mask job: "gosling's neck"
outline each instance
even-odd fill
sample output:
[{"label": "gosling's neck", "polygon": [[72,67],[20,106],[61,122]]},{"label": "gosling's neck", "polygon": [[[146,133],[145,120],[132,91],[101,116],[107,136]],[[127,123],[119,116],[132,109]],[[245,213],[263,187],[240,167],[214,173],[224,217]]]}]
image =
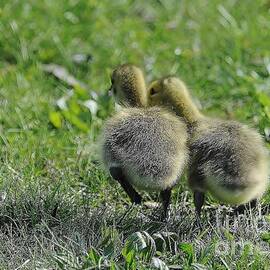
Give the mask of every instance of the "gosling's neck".
[{"label": "gosling's neck", "polygon": [[132,94],[134,95],[130,95],[130,94],[126,97],[126,101],[120,102],[126,106],[137,107],[146,107],[147,105],[147,103],[144,97],[135,92],[135,93]]},{"label": "gosling's neck", "polygon": [[141,82],[140,85],[136,85],[130,89],[129,93],[131,93],[131,95],[127,97],[128,101],[129,102],[131,106],[138,107],[147,107],[148,104],[147,99],[146,87],[144,83]]},{"label": "gosling's neck", "polygon": [[178,115],[184,118],[188,124],[192,124],[197,122],[198,121],[203,118],[203,116],[191,99],[190,96],[186,95],[185,96],[175,93],[173,97],[170,98],[170,103],[173,107],[173,109],[176,113]]},{"label": "gosling's neck", "polygon": [[137,106],[142,107],[147,107],[148,103],[147,96],[146,86],[145,83],[144,78],[139,78],[137,84],[137,89],[133,89],[136,90],[137,98],[137,102],[138,102]]}]

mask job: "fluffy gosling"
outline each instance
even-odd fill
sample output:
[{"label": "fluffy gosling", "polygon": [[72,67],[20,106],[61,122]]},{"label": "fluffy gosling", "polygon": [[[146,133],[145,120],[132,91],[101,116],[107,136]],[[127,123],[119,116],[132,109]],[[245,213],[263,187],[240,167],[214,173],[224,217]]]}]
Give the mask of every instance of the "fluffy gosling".
[{"label": "fluffy gosling", "polygon": [[146,108],[147,102],[146,88],[143,75],[140,69],[131,65],[123,65],[114,70],[112,77],[112,90],[116,99],[120,104],[128,106],[117,113],[105,123],[102,142],[102,155],[103,163],[113,178],[119,182],[130,198],[132,202],[138,204],[143,200],[135,189],[147,191],[159,191],[164,210],[164,216],[166,217],[171,194],[171,189],[178,181],[188,161],[188,152],[187,143],[188,135],[186,126],[184,122],[180,121],[178,117],[164,109],[157,107]]},{"label": "fluffy gosling", "polygon": [[156,81],[151,84],[148,90],[149,96],[149,105],[158,105],[162,104],[173,109],[176,114],[184,118],[190,128],[191,138],[189,142],[190,155],[189,178],[189,184],[194,193],[194,200],[197,216],[200,217],[201,209],[204,203],[205,192],[208,191],[217,199],[221,202],[233,205],[240,205],[249,202],[255,202],[256,199],[261,197],[266,190],[268,185],[269,168],[268,167],[268,154],[263,142],[262,137],[253,129],[236,121],[229,121],[210,118],[203,115],[194,104],[185,85],[180,79],[173,77],[167,77],[167,78]]}]

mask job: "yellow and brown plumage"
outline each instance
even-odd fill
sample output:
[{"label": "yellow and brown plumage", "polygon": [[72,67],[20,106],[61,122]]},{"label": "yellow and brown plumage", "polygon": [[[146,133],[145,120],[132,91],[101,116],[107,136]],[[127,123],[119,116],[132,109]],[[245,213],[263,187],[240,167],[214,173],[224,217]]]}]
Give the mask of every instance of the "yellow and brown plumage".
[{"label": "yellow and brown plumage", "polygon": [[102,140],[102,159],[105,166],[112,176],[115,179],[120,183],[133,202],[137,203],[141,203],[141,198],[136,190],[159,191],[161,195],[165,212],[166,212],[170,197],[172,187],[177,183],[181,176],[188,161],[188,153],[187,142],[188,136],[186,124],[168,110],[157,107],[147,108],[147,95],[146,88],[142,71],[137,67],[130,65],[124,65],[117,68],[112,75],[112,90],[117,102],[125,106],[105,123]]},{"label": "yellow and brown plumage", "polygon": [[125,108],[109,119],[104,129],[103,159],[107,167],[116,166],[120,166],[132,185],[138,189],[150,191],[161,191],[174,186],[181,175],[187,162],[188,157],[186,125],[175,116],[163,109],[158,107],[150,108]]},{"label": "yellow and brown plumage", "polygon": [[117,103],[128,106],[133,107],[147,107],[147,96],[146,87],[143,74],[141,70],[137,67],[133,65],[128,64],[124,64],[116,68],[113,72],[111,78],[113,94],[115,99]]},{"label": "yellow and brown plumage", "polygon": [[149,95],[149,105],[162,105],[172,109],[178,115],[184,118],[190,129],[191,137],[189,141],[190,156],[189,175],[189,184],[194,193],[196,207],[199,213],[203,202],[204,193],[208,191],[216,198],[222,202],[234,205],[240,205],[261,197],[266,190],[268,185],[269,170],[268,165],[268,154],[261,137],[255,130],[245,125],[235,121],[229,121],[210,118],[203,115],[201,113],[193,103],[188,90],[183,82],[177,78],[173,77],[169,77],[153,82],[150,86],[148,91]]}]

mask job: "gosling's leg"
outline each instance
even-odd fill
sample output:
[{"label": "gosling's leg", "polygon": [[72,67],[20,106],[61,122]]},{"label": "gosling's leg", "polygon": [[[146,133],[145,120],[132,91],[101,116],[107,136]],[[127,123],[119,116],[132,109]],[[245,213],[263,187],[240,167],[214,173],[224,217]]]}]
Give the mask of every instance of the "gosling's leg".
[{"label": "gosling's leg", "polygon": [[170,203],[171,197],[171,188],[164,190],[160,192],[160,196],[162,201],[163,208],[163,212],[162,219],[166,219],[168,215],[168,207]]},{"label": "gosling's leg", "polygon": [[204,192],[194,191],[194,200],[196,215],[196,220],[200,227],[201,227],[200,218],[201,220],[201,209],[204,203],[205,199],[205,194],[203,193]]},{"label": "gosling's leg", "polygon": [[119,182],[122,187],[125,191],[129,197],[132,203],[139,204],[141,204],[142,198],[137,192],[130,184],[126,179],[126,178],[121,168],[117,167],[111,167],[109,170],[112,177],[114,179]]},{"label": "gosling's leg", "polygon": [[204,185],[205,179],[202,173],[199,172],[197,168],[197,164],[193,165],[194,169],[190,172],[189,179],[189,184],[191,188],[194,192],[193,195],[195,208],[196,216],[197,221],[199,221],[201,216],[201,209],[204,203],[205,199],[205,195],[203,191],[205,189]]}]

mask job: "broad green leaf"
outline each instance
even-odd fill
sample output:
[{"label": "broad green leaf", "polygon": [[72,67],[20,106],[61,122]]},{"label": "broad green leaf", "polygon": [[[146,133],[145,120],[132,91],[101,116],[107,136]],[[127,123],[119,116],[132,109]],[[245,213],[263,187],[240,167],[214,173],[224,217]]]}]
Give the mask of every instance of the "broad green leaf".
[{"label": "broad green leaf", "polygon": [[71,98],[69,102],[68,101],[68,106],[71,112],[75,114],[76,115],[77,115],[81,112],[81,108],[80,108],[78,100],[75,98]]},{"label": "broad green leaf", "polygon": [[85,100],[89,99],[90,96],[89,92],[80,85],[79,84],[75,84],[77,85],[74,85],[74,91],[79,98],[83,100]]},{"label": "broad green leaf", "polygon": [[87,124],[80,120],[80,118],[73,114],[69,111],[63,111],[63,114],[65,118],[75,126],[81,130],[85,132],[88,132],[89,130],[89,126]]},{"label": "broad green leaf", "polygon": [[263,105],[265,107],[270,107],[270,96],[269,96],[266,94],[262,92],[261,92],[259,93],[258,94],[258,99],[262,106]]},{"label": "broad green leaf", "polygon": [[130,236],[126,241],[125,246],[123,250],[124,251],[123,256],[125,256],[129,259],[128,255],[132,252],[136,255],[140,256],[144,260],[149,262],[156,252],[156,246],[154,240],[147,232],[143,231],[144,232],[136,232],[131,235]]},{"label": "broad green leaf", "polygon": [[57,128],[61,128],[62,124],[62,116],[60,112],[53,111],[49,113],[49,117],[50,121],[53,125],[53,126]]}]

